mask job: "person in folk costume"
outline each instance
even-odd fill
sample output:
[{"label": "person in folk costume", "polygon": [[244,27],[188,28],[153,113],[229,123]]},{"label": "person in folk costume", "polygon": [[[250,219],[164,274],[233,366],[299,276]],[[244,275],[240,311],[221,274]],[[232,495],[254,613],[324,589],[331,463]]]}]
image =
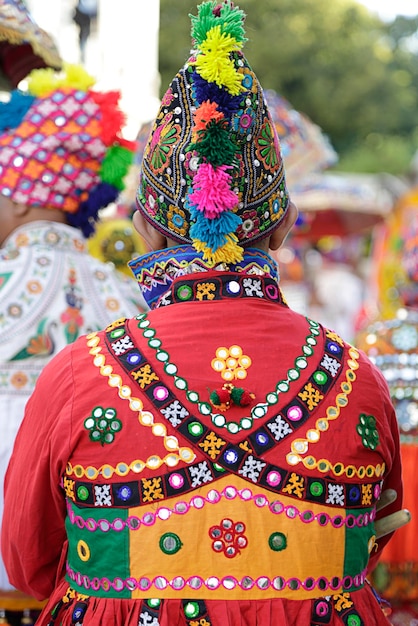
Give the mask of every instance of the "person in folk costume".
[{"label": "person in folk costume", "polygon": [[[125,117],[118,106],[118,93],[94,91],[94,80],[81,67],[68,65],[59,75],[51,69],[34,70],[28,77],[28,91],[13,90],[8,101],[0,104],[0,379],[1,434],[0,455],[0,471],[2,484],[17,430],[23,417],[25,405],[45,364],[67,344],[85,334],[101,328],[118,316],[133,316],[147,307],[133,279],[123,276],[108,263],[101,263],[88,253],[87,238],[94,232],[100,209],[115,200],[123,186],[123,179],[133,157],[133,145],[123,139],[119,133]],[[0,567],[0,590],[13,590],[2,563]],[[3,508],[3,486],[0,498],[0,516]],[[44,417],[38,415],[40,428]]]},{"label": "person in folk costume", "polygon": [[377,240],[375,247],[379,253],[373,255],[378,287],[379,314],[358,333],[357,344],[381,370],[387,381],[395,408],[400,431],[400,444],[405,504],[411,513],[412,522],[400,530],[384,549],[372,576],[373,585],[383,597],[391,603],[392,609],[391,619],[394,626],[410,625],[418,620],[418,542],[417,537],[418,505],[416,497],[418,486],[418,458],[417,451],[418,419],[418,382],[416,374],[418,358],[418,187],[413,187],[400,198]]},{"label": "person in folk costume", "polygon": [[366,578],[391,534],[380,537],[382,494],[396,492],[385,519],[401,508],[402,492],[398,428],[385,379],[366,357],[336,334],[288,308],[279,286],[278,269],[267,251],[281,246],[298,213],[288,195],[279,144],[260,84],[241,51],[245,38],[243,12],[230,2],[221,3],[203,2],[192,20],[193,51],[164,94],[143,158],[134,223],[152,250],[130,263],[150,310],[130,319],[118,318],[101,332],[94,331],[63,350],[44,371],[29,402],[6,477],[2,548],[11,581],[23,590],[49,600],[38,621],[39,626],[59,624],[185,626],[345,624],[384,625],[390,622]]}]

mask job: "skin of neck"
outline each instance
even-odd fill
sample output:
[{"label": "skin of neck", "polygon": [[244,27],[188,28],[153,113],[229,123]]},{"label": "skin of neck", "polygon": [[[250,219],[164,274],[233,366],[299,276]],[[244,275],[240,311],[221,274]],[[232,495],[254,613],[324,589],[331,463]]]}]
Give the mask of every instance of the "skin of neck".
[{"label": "skin of neck", "polygon": [[[291,230],[297,218],[298,214],[296,206],[291,201],[284,217],[275,230],[267,237],[258,241],[250,246],[261,250],[268,254],[270,250],[278,250],[283,244],[287,236]],[[156,230],[153,226],[142,214],[138,209],[133,216],[133,225],[142,237],[150,251],[160,250],[178,245],[176,241],[166,237]]]},{"label": "skin of neck", "polygon": [[59,223],[67,223],[65,212],[55,209],[51,209],[44,207],[32,207],[28,205],[17,203],[0,195],[0,245],[3,245],[4,241],[18,228],[29,223],[39,221],[51,221]]}]

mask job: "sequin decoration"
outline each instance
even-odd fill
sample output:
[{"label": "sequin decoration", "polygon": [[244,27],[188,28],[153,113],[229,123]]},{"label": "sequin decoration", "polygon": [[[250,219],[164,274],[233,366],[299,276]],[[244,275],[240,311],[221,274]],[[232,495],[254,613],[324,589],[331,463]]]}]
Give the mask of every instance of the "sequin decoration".
[{"label": "sequin decoration", "polygon": [[[118,394],[121,399],[129,402],[129,408],[138,415],[139,424],[151,428],[154,436],[163,437],[164,445],[169,452],[167,456],[162,459],[156,455],[152,455],[145,461],[138,460],[129,465],[123,464],[128,468],[132,468],[133,471],[141,471],[146,467],[153,469],[159,468],[163,462],[172,467],[178,464],[179,460],[187,463],[191,463],[195,460],[195,455],[191,449],[186,447],[179,447],[177,438],[171,435],[167,435],[167,430],[165,425],[154,422],[154,418],[152,413],[143,410],[143,403],[139,398],[133,397],[131,389],[128,385],[124,384],[121,377],[113,373],[113,369],[111,365],[106,364],[106,360],[100,345],[100,339],[97,333],[92,333],[87,336],[87,345],[90,349],[90,353],[93,357],[93,364],[100,370],[100,374],[108,379],[108,385],[118,390]],[[116,321],[107,328],[107,332],[111,332],[116,329],[124,323],[125,319]],[[109,471],[113,473],[116,468],[109,468]]]},{"label": "sequin decoration", "polygon": [[209,536],[212,540],[212,548],[214,552],[221,553],[228,558],[232,558],[238,555],[248,544],[248,540],[244,533],[245,533],[245,524],[242,522],[234,522],[230,519],[224,517],[218,526],[212,526],[209,530]]},{"label": "sequin decoration", "polygon": [[[138,325],[149,346],[155,351],[157,360],[164,362],[164,372],[173,378],[176,388],[185,392],[188,400],[196,405],[201,415],[210,417],[214,426],[218,428],[226,428],[230,433],[235,434],[242,430],[251,430],[254,421],[265,417],[270,407],[278,403],[280,395],[289,391],[291,384],[299,380],[302,371],[308,367],[308,359],[313,356],[318,337],[321,331],[318,323],[307,318],[309,326],[309,333],[299,355],[295,360],[293,366],[289,368],[285,377],[278,381],[275,389],[267,393],[264,402],[259,402],[252,407],[249,415],[242,417],[239,423],[227,421],[225,415],[218,413],[213,413],[211,403],[201,399],[200,395],[197,391],[189,389],[187,381],[178,374],[178,366],[170,360],[170,356],[164,349],[155,329],[151,328],[146,312],[137,316]],[[242,379],[247,376],[247,370],[251,364],[251,358],[244,354],[241,346],[233,345],[229,348],[221,347],[217,349],[215,357],[212,361],[212,367],[226,380],[232,380],[236,376]],[[337,368],[338,362],[331,359],[332,366]]]}]

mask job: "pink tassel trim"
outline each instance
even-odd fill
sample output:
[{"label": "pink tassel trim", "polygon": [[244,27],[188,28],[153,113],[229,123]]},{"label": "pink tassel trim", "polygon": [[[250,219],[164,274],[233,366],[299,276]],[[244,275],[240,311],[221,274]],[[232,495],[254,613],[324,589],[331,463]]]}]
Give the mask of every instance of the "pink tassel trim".
[{"label": "pink tassel trim", "polygon": [[201,211],[207,219],[213,219],[219,216],[222,212],[235,209],[238,203],[238,196],[230,189],[231,181],[231,176],[227,170],[232,166],[222,165],[214,168],[210,163],[201,163],[194,177],[193,182],[194,191],[189,196],[190,202],[195,206],[197,210]]}]

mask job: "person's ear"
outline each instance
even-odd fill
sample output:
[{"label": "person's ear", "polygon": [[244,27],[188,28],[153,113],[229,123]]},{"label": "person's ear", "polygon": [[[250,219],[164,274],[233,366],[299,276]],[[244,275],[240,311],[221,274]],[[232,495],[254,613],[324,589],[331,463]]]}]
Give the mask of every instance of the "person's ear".
[{"label": "person's ear", "polygon": [[270,238],[269,245],[269,249],[273,250],[273,251],[277,250],[281,247],[290,231],[295,223],[298,216],[298,211],[295,205],[291,201],[285,215],[282,221],[278,227],[273,232]]},{"label": "person's ear", "polygon": [[160,232],[155,229],[149,221],[145,219],[141,212],[137,210],[134,214],[132,220],[134,226],[145,242],[151,252],[152,251],[163,249],[167,247],[167,240]]}]

